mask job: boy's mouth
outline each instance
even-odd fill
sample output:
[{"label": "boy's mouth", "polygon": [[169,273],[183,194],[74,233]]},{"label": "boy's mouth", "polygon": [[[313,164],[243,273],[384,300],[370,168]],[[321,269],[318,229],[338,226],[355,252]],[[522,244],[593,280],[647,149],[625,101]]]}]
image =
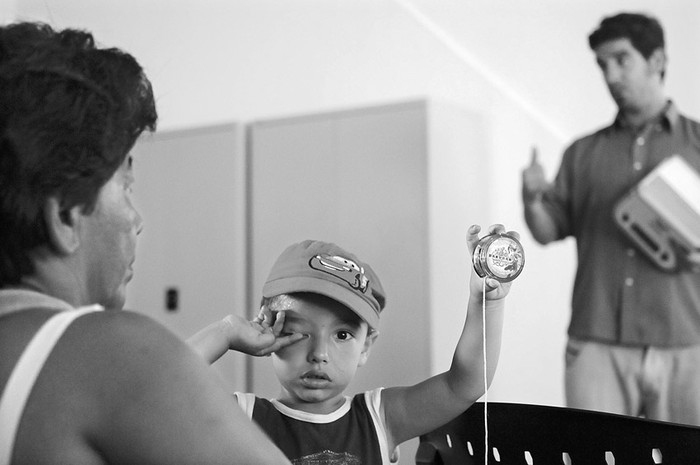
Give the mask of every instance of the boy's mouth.
[{"label": "boy's mouth", "polygon": [[303,374],[301,378],[304,382],[309,383],[323,383],[331,381],[330,377],[325,373],[321,371],[316,370],[312,370]]}]

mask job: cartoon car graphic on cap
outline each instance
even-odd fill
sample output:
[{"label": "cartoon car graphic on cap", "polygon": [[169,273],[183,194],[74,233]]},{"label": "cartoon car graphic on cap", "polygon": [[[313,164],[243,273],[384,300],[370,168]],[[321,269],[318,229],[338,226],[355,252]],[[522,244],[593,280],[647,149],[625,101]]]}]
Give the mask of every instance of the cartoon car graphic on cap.
[{"label": "cartoon car graphic on cap", "polygon": [[368,287],[369,280],[366,276],[363,268],[354,261],[341,256],[325,254],[320,254],[312,257],[308,263],[311,268],[331,274],[346,282],[353,288],[365,293]]}]

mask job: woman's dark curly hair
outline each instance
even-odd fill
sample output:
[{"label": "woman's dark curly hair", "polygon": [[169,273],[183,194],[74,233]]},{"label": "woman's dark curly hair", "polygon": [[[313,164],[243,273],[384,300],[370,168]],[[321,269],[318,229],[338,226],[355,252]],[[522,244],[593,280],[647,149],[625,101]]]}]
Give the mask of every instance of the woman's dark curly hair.
[{"label": "woman's dark curly hair", "polygon": [[89,32],[72,29],[56,31],[46,24],[34,23],[16,23],[0,28],[0,287],[18,284],[22,277],[35,272],[29,252],[39,247],[50,245],[44,217],[44,210],[47,199],[53,197],[58,199],[63,210],[79,206],[88,215],[94,207],[100,190],[121,165],[143,130],[155,130],[157,114],[151,85],[137,61],[130,55],[115,48],[99,48]]}]

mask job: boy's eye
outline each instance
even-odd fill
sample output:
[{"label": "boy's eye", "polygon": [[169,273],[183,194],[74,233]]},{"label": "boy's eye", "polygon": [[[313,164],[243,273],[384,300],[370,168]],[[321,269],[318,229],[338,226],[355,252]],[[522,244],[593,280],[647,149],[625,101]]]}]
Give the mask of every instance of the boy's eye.
[{"label": "boy's eye", "polygon": [[341,330],[342,331],[338,331],[337,335],[338,339],[343,340],[348,340],[352,338],[352,334],[349,331]]}]

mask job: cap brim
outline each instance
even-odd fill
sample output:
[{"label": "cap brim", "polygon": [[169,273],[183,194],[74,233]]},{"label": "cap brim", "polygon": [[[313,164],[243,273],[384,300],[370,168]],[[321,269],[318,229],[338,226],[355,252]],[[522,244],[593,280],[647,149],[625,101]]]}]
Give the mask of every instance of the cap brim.
[{"label": "cap brim", "polygon": [[379,316],[369,302],[360,297],[354,292],[349,290],[329,281],[312,277],[291,277],[278,279],[268,282],[262,288],[263,297],[269,298],[281,294],[304,292],[308,292],[320,294],[335,300],[346,306],[366,322],[372,328],[377,329],[379,322]]}]

